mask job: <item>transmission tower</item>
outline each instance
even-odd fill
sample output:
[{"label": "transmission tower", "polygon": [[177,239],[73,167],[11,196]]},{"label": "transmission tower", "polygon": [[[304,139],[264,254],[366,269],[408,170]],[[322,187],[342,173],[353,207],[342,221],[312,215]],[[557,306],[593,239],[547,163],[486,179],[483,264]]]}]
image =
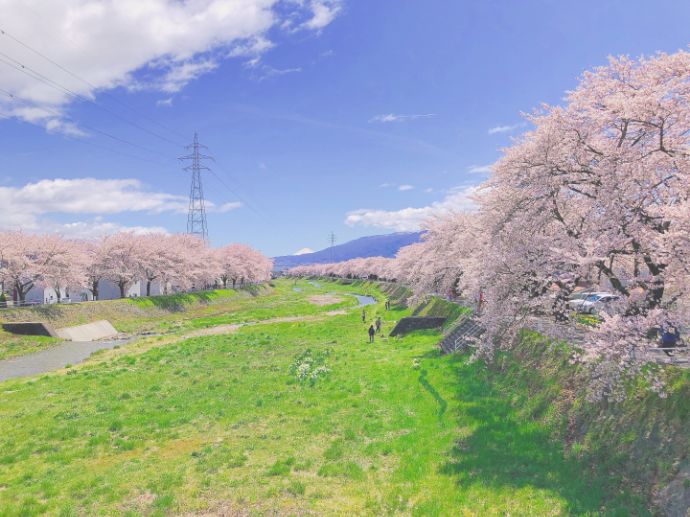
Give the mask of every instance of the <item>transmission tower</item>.
[{"label": "transmission tower", "polygon": [[333,231],[331,231],[329,236],[330,246],[330,261],[333,262],[334,260],[333,248],[334,248],[336,237]]},{"label": "transmission tower", "polygon": [[191,154],[178,158],[183,162],[187,161],[192,162],[182,169],[192,173],[192,177],[190,189],[189,206],[187,225],[187,233],[202,238],[204,242],[208,242],[208,233],[205,209],[205,204],[201,176],[201,170],[211,170],[203,164],[203,160],[214,160],[211,156],[200,153],[200,149],[206,150],[207,147],[199,143],[197,134],[195,131],[192,145],[186,146],[186,149],[191,150]]}]

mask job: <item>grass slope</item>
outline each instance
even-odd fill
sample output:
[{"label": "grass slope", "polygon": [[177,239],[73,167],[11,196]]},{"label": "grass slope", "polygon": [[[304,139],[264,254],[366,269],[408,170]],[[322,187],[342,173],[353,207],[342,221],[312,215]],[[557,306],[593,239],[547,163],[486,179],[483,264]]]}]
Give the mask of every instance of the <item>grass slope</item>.
[{"label": "grass slope", "polygon": [[532,420],[547,428],[552,436],[563,444],[565,454],[582,462],[605,483],[606,490],[613,491],[616,486],[627,486],[638,497],[639,502],[655,500],[657,511],[670,515],[685,515],[690,504],[690,370],[673,367],[667,367],[666,396],[662,398],[649,390],[648,383],[641,378],[631,380],[626,387],[626,400],[616,403],[588,403],[584,389],[590,381],[589,372],[575,367],[569,362],[572,350],[564,343],[555,343],[533,332],[523,332],[520,345],[514,352],[503,357],[499,367],[492,371],[491,381],[498,391],[518,409],[523,420]]},{"label": "grass slope", "polygon": [[434,346],[440,334],[428,331],[396,339],[380,338],[369,346],[358,310],[335,316],[324,316],[333,306],[319,307],[304,300],[312,293],[339,292],[347,305],[345,293],[369,290],[380,302],[367,310],[369,319],[382,315],[385,331],[410,310],[383,311],[383,296],[370,284],[343,285],[328,283],[319,288],[304,282],[280,281],[270,295],[239,300],[236,313],[192,318],[180,313],[179,329],[299,314],[324,318],[244,327],[233,333],[175,341],[173,337],[150,338],[143,344],[103,353],[77,368],[32,379],[0,382],[0,515],[166,515],[170,514],[291,515],[557,515],[644,514],[639,502],[574,457],[564,457],[562,445],[550,439],[550,426],[526,417],[488,369],[463,357],[440,357]]}]

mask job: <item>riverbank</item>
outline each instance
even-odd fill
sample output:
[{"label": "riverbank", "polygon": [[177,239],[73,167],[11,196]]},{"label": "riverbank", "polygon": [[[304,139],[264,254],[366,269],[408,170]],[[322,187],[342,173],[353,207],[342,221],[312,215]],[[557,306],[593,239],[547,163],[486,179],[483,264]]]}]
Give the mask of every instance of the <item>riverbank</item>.
[{"label": "riverbank", "polygon": [[[367,321],[362,323],[353,294],[368,294],[362,286],[296,283],[303,291],[295,293],[293,281],[279,281],[271,295],[246,299],[235,313],[187,320],[172,333],[100,353],[97,357],[61,373],[2,382],[3,402],[0,408],[0,507],[9,514],[194,514],[457,515],[458,511],[478,515],[532,515],[620,513],[644,514],[644,507],[622,487],[590,474],[585,463],[564,456],[545,425],[522,419],[520,409],[494,387],[485,367],[462,356],[440,356],[435,346],[441,333],[427,330],[400,338],[385,337],[397,320],[412,313],[410,308],[383,309],[385,294],[369,286],[378,303],[367,306]],[[227,333],[184,338],[186,332],[249,319],[265,323],[238,327]],[[365,328],[380,315],[385,330],[369,345]],[[308,302],[309,297],[335,294],[342,300],[329,306]],[[303,310],[302,320],[271,321]],[[344,309],[346,314],[326,315]]]}]

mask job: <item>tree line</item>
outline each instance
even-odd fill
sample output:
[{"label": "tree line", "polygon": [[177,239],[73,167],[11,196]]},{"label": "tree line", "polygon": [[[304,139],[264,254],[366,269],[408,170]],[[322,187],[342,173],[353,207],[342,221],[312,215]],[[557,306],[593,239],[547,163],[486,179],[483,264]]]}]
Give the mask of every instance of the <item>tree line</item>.
[{"label": "tree line", "polygon": [[146,285],[146,295],[150,296],[153,283],[158,283],[163,294],[212,286],[234,287],[239,284],[264,282],[270,279],[273,261],[247,245],[233,244],[219,248],[210,248],[200,238],[185,234],[137,234],[122,232],[94,240],[74,240],[55,235],[28,234],[21,232],[0,232],[0,278],[5,292],[14,294],[20,301],[24,301],[29,291],[36,286],[52,288],[59,300],[76,290],[88,290],[96,301],[99,297],[100,281],[109,281],[118,287],[121,297],[125,297],[128,289],[138,281]]}]

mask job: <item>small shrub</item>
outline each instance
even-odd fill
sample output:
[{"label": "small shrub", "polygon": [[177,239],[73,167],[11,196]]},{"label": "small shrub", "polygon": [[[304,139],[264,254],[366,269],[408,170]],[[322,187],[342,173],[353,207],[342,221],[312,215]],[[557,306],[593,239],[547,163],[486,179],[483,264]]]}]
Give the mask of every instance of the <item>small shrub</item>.
[{"label": "small shrub", "polygon": [[289,373],[296,378],[299,383],[308,383],[313,386],[319,378],[323,378],[331,371],[326,364],[326,358],[329,354],[328,350],[314,354],[309,348],[294,359],[289,369]]}]

